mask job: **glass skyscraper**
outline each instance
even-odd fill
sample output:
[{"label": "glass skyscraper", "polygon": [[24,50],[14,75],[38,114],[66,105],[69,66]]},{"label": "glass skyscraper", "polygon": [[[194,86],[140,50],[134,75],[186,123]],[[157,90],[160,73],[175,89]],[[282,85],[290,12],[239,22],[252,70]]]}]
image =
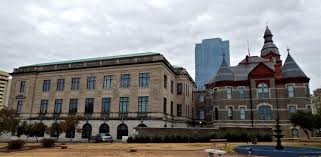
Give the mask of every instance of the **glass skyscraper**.
[{"label": "glass skyscraper", "polygon": [[222,41],[222,39],[220,38],[213,38],[211,39],[206,39],[202,40],[202,43],[199,43],[195,45],[195,77],[196,83],[198,90],[201,90],[205,89],[205,85],[208,81],[214,77],[218,70],[222,62],[223,53],[224,54],[226,62],[230,65],[229,40]]}]

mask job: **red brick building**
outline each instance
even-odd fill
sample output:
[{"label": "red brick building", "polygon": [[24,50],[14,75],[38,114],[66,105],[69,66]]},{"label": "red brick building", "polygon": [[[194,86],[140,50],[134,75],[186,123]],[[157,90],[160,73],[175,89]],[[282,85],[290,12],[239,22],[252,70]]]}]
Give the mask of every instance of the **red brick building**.
[{"label": "red brick building", "polygon": [[310,104],[309,79],[295,61],[288,50],[288,54],[283,64],[281,56],[277,47],[272,40],[273,35],[267,26],[264,35],[264,44],[259,56],[247,56],[236,66],[229,66],[224,59],[215,77],[206,84],[206,90],[203,92],[195,92],[197,113],[198,120],[205,123],[210,126],[234,126],[257,127],[274,127],[277,114],[279,112],[282,129],[284,134],[289,137],[300,137],[300,128],[292,125],[289,120],[290,114],[298,110],[310,109]]}]

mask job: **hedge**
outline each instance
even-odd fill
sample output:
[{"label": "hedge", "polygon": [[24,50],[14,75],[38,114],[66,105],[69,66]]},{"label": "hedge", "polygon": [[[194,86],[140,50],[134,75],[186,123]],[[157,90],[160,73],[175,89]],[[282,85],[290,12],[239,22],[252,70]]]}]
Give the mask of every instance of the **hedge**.
[{"label": "hedge", "polygon": [[152,137],[146,136],[141,136],[129,137],[127,141],[129,143],[184,143],[205,142],[210,142],[210,139],[227,139],[228,142],[247,142],[251,141],[252,138],[257,138],[259,142],[271,142],[273,138],[272,139],[272,135],[266,134],[251,134],[243,132],[216,132],[218,133],[213,132],[208,135],[204,136],[194,135],[196,136],[184,136],[176,135],[166,136],[162,136],[162,137],[157,135]]}]

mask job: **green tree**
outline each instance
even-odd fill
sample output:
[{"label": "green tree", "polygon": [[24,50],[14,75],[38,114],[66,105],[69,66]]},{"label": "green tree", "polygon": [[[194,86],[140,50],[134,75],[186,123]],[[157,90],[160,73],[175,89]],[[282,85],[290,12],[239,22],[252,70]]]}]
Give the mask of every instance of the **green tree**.
[{"label": "green tree", "polygon": [[47,128],[47,126],[46,125],[42,123],[36,123],[38,122],[30,124],[29,124],[25,126],[25,129],[24,134],[28,136],[29,137],[35,137],[37,142],[38,142],[38,137],[43,137],[45,132]]},{"label": "green tree", "polygon": [[[64,121],[60,121],[59,125],[59,129],[61,132],[65,132],[66,134],[74,132],[80,132],[80,130],[78,129],[76,129],[76,127],[79,123],[79,120],[82,118],[78,116],[69,116],[65,118]],[[70,135],[70,141],[72,141],[72,137]]]},{"label": "green tree", "polygon": [[16,111],[12,109],[10,109],[6,107],[5,107],[0,110],[0,135],[4,134],[3,133],[16,131],[17,128],[20,122],[16,115]]},{"label": "green tree", "polygon": [[27,135],[26,132],[27,127],[28,125],[26,121],[24,121],[18,126],[17,131],[17,136],[20,137],[22,135]]},{"label": "green tree", "polygon": [[315,123],[316,121],[316,116],[314,115],[310,112],[302,111],[303,110],[298,110],[298,111],[292,114],[290,120],[294,125],[299,126],[301,127],[307,136],[308,139],[310,139],[310,135],[309,132],[313,132],[313,130],[317,127]]}]

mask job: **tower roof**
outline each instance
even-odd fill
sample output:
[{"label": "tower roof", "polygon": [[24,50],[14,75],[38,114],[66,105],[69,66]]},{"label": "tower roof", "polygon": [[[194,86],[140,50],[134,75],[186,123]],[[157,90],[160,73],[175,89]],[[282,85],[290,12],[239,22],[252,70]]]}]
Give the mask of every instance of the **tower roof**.
[{"label": "tower roof", "polygon": [[263,38],[264,38],[264,43],[263,47],[261,51],[261,56],[264,56],[270,54],[268,53],[273,53],[277,55],[281,55],[279,53],[279,51],[277,47],[274,43],[272,39],[273,35],[267,25],[266,28]]},{"label": "tower roof", "polygon": [[229,66],[226,62],[225,57],[223,57],[223,60],[219,69],[216,75],[215,76],[210,82],[225,81],[233,81],[234,79],[234,75]]},{"label": "tower roof", "polygon": [[285,78],[289,78],[304,77],[308,77],[305,74],[297,64],[294,60],[290,54],[289,52],[282,68],[282,76]]}]

